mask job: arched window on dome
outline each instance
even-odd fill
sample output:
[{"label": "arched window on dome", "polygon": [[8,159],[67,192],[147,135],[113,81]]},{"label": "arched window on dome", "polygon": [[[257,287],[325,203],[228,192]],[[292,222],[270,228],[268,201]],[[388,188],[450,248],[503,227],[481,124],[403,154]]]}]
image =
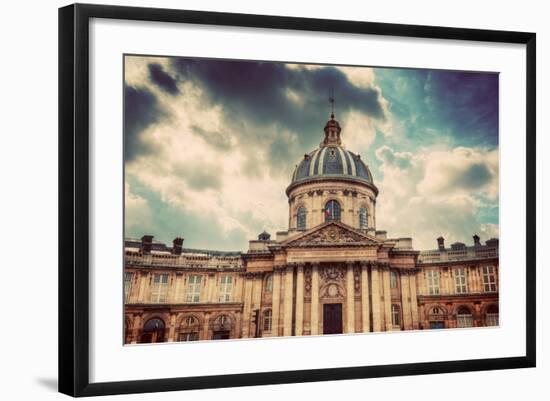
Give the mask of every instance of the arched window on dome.
[{"label": "arched window on dome", "polygon": [[330,200],[330,201],[326,203],[324,212],[325,214],[325,221],[340,221],[341,219],[341,208],[339,203],[335,200]]},{"label": "arched window on dome", "polygon": [[368,215],[367,208],[365,207],[361,207],[359,211],[359,228],[365,230],[368,228]]},{"label": "arched window on dome", "polygon": [[298,209],[297,216],[297,229],[300,230],[305,230],[306,228],[306,208],[302,206]]}]

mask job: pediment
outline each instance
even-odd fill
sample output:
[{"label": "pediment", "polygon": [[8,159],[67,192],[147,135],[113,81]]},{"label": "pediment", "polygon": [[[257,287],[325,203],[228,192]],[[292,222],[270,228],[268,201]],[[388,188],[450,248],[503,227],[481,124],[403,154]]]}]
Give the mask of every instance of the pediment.
[{"label": "pediment", "polygon": [[303,247],[348,246],[378,246],[381,242],[377,239],[351,227],[339,222],[328,222],[316,227],[301,234],[296,237],[291,238],[281,243],[282,247]]}]

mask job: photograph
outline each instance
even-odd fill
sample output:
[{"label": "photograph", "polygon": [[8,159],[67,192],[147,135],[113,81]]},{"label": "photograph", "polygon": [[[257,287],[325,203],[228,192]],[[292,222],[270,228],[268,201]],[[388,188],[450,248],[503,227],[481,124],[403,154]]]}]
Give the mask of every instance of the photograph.
[{"label": "photograph", "polygon": [[275,337],[337,335],[433,330],[475,330],[499,326],[499,72],[470,71],[202,58],[172,55],[123,54],[124,235],[123,241],[123,275],[124,345]]}]

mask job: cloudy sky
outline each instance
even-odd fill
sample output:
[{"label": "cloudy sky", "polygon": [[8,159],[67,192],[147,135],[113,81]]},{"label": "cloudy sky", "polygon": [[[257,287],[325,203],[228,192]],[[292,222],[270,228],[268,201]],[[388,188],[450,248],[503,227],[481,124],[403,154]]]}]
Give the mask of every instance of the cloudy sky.
[{"label": "cloudy sky", "polygon": [[377,202],[377,229],[388,230],[388,237],[413,237],[413,246],[418,249],[435,249],[437,236],[443,235],[449,243],[459,241],[471,244],[474,232],[484,240],[498,235],[498,74],[406,69],[323,66],[258,62],[127,56],[125,62],[125,236],[138,238],[151,233],[156,239],[170,243],[175,236],[184,236],[186,247],[225,250],[246,250],[248,241],[265,229],[273,235],[288,226],[288,203],[284,192],[295,166],[305,154],[317,147],[324,136],[323,128],[330,114],[328,97],[332,88],[336,99],[336,118],[342,126],[342,138],[346,148],[360,155],[370,168],[380,192]]}]

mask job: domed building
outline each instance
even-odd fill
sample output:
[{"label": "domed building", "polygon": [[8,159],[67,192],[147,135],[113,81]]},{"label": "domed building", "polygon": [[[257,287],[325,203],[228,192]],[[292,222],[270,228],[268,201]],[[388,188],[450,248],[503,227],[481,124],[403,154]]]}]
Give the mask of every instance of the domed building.
[{"label": "domed building", "polygon": [[138,239],[125,239],[125,343],[310,335],[486,326],[498,325],[498,239],[490,239],[483,245],[475,234],[473,247],[457,241],[447,248],[442,237],[438,237],[436,250],[414,251],[411,238],[391,238],[376,226],[376,201],[378,190],[368,165],[359,155],[345,148],[342,139],[342,130],[333,113],[324,128],[324,138],[318,148],[304,155],[294,170],[286,191],[289,207],[288,229],[276,233],[275,240],[265,231],[251,241],[246,252],[221,252],[183,248],[183,238],[176,238],[171,246],[154,241],[150,234]]}]

